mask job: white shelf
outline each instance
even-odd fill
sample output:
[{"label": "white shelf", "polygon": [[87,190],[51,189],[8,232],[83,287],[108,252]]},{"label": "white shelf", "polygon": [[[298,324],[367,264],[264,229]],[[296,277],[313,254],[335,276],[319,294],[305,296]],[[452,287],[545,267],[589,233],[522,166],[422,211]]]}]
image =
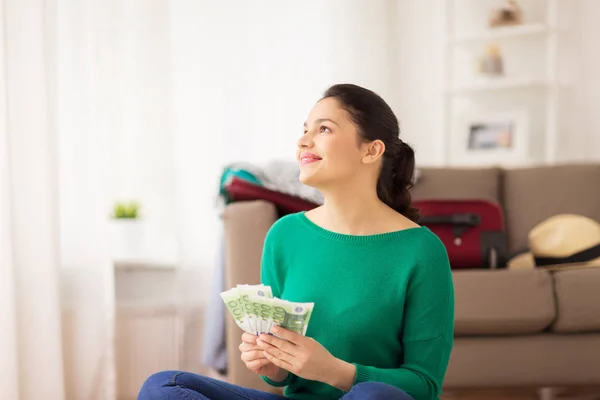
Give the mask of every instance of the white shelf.
[{"label": "white shelf", "polygon": [[459,95],[473,93],[477,93],[495,91],[513,89],[533,88],[546,86],[549,85],[549,81],[542,79],[533,79],[521,77],[499,77],[493,78],[482,79],[471,84],[453,88],[450,88],[447,92],[454,95]]},{"label": "white shelf", "polygon": [[133,259],[117,259],[113,260],[114,267],[117,269],[132,270],[174,270],[178,268],[178,261],[170,259],[150,258],[139,258]]},{"label": "white shelf", "polygon": [[121,301],[116,304],[116,312],[122,316],[152,316],[177,315],[180,307],[176,302],[161,302],[155,301],[153,302],[137,300],[139,301]]},{"label": "white shelf", "polygon": [[480,32],[475,32],[471,34],[452,37],[448,38],[447,42],[450,44],[461,44],[474,42],[478,42],[503,39],[508,38],[512,38],[550,33],[550,31],[546,25],[541,23],[530,23],[530,24],[493,28]]}]

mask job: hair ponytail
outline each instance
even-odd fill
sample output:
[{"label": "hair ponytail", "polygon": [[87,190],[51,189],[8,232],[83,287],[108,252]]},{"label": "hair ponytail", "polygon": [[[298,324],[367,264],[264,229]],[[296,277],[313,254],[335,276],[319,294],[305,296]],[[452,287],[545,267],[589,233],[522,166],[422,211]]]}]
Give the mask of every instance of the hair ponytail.
[{"label": "hair ponytail", "polygon": [[353,84],[339,84],[331,87],[326,91],[323,98],[333,97],[342,105],[351,116],[353,121],[358,127],[359,134],[365,141],[382,140],[386,148],[377,185],[377,193],[380,200],[404,216],[415,222],[419,219],[419,211],[411,206],[411,198],[410,189],[412,188],[415,169],[415,157],[413,149],[399,138],[400,131],[398,121],[389,105],[377,94],[369,90]]},{"label": "hair ponytail", "polygon": [[379,198],[386,204],[412,221],[417,222],[419,218],[419,210],[411,206],[411,195],[410,190],[413,186],[413,182],[415,166],[415,158],[413,149],[407,144],[397,138],[387,145],[377,186],[377,193]]}]

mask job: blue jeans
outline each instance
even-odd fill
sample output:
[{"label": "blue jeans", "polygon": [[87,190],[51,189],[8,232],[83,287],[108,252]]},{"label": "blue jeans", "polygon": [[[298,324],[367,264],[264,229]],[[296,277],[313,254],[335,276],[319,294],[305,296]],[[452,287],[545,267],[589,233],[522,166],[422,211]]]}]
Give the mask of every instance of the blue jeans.
[{"label": "blue jeans", "polygon": [[[139,392],[138,400],[285,400],[285,397],[279,395],[257,390],[245,388],[218,380],[195,374],[178,371],[163,371],[150,376],[145,382]],[[413,400],[413,398],[398,388],[379,382],[364,382],[356,385],[342,398],[346,400]]]}]

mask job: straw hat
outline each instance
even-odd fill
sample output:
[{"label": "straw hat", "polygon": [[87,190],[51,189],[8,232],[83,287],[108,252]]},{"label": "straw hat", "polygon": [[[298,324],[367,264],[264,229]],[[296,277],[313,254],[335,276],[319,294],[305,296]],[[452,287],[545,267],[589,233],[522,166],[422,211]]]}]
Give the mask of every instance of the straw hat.
[{"label": "straw hat", "polygon": [[529,244],[529,251],[518,255],[509,261],[508,268],[513,269],[540,267],[552,269],[579,267],[586,267],[596,265],[600,266],[600,224],[592,219],[580,215],[568,214],[559,214],[544,220],[530,231],[528,238]]}]

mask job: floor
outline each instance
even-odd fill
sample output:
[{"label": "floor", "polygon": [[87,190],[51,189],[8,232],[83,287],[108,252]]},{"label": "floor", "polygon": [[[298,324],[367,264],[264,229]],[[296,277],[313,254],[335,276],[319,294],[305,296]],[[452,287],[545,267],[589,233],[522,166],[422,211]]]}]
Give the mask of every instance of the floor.
[{"label": "floor", "polygon": [[541,393],[534,389],[512,390],[468,390],[451,393],[446,393],[440,400],[600,400],[600,388],[582,388],[580,389],[563,390],[555,389],[554,397],[550,397],[548,391]]},{"label": "floor", "polygon": [[[591,387],[589,388],[583,388],[567,390],[554,389],[554,397],[545,397],[549,393],[540,393],[535,389],[518,389],[504,390],[500,389],[490,390],[463,390],[455,392],[447,392],[439,400],[600,400],[600,387]],[[207,371],[207,375],[219,379],[227,379],[217,374],[213,371]]]}]

